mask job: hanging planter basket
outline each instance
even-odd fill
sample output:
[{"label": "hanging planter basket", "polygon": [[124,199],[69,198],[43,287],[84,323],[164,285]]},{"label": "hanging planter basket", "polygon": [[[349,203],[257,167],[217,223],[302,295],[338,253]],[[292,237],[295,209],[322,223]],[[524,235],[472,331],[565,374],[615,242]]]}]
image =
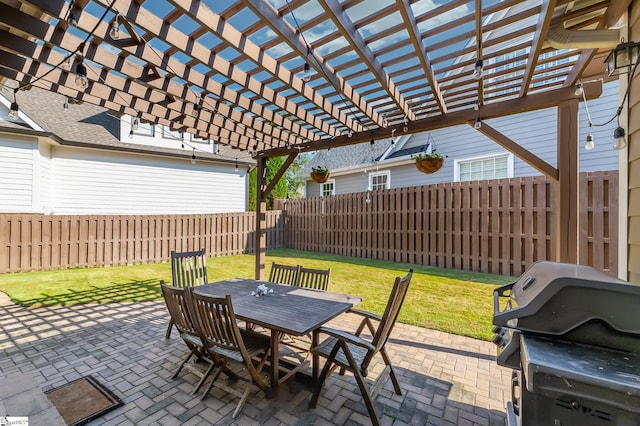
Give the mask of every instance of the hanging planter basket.
[{"label": "hanging planter basket", "polygon": [[438,171],[442,167],[443,163],[443,157],[430,157],[426,158],[417,159],[415,163],[416,167],[420,172],[428,174],[434,173]]},{"label": "hanging planter basket", "polygon": [[310,174],[311,179],[315,182],[318,183],[326,183],[330,176],[330,172],[328,171],[312,171]]}]

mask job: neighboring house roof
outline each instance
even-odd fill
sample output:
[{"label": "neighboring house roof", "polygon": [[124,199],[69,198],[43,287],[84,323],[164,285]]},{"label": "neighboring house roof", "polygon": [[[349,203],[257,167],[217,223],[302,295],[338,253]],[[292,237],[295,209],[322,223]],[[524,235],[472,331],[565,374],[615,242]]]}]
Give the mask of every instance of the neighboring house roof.
[{"label": "neighboring house roof", "polygon": [[403,157],[408,155],[412,155],[427,151],[431,143],[428,143],[423,145],[402,149],[394,151],[387,156],[386,159],[389,159]]},{"label": "neighboring house roof", "polygon": [[[59,94],[33,87],[28,90],[22,90],[16,93],[16,100],[20,107],[20,111],[29,117],[41,127],[45,133],[50,133],[56,137],[56,141],[62,145],[77,146],[180,157],[191,157],[192,153],[191,149],[179,149],[151,146],[119,141],[120,129],[120,119],[109,114],[107,109],[87,103],[73,104],[70,99],[68,111],[63,110],[64,97]],[[225,162],[233,162],[237,160],[244,164],[255,164],[249,153],[218,143],[218,154],[208,152],[196,151],[199,159],[215,160]],[[20,130],[31,129],[27,124],[10,121],[0,121],[0,128]],[[9,100],[13,100],[13,88],[5,84],[0,89],[0,94]]]},{"label": "neighboring house roof", "polygon": [[307,164],[300,174],[303,175],[308,175],[312,167],[318,166],[325,167],[330,170],[333,170],[369,164],[376,162],[387,150],[390,144],[389,140],[380,140],[373,144],[367,143],[340,147],[329,150],[317,151]]}]

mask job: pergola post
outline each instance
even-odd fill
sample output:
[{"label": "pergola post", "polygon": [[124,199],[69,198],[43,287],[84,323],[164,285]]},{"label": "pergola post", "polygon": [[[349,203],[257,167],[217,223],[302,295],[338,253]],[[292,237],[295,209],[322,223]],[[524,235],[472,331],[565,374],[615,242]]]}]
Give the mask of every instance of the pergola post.
[{"label": "pergola post", "polygon": [[578,244],[579,230],[579,175],[578,152],[578,99],[561,102],[558,107],[557,153],[558,157],[558,192],[554,203],[558,206],[555,223],[556,237],[554,242],[556,255],[556,259],[561,262],[572,263],[579,263],[579,248]]},{"label": "pergola post", "polygon": [[256,216],[255,239],[255,279],[260,280],[264,280],[265,276],[266,244],[266,191],[266,180],[267,158],[262,156],[257,156],[256,203]]}]

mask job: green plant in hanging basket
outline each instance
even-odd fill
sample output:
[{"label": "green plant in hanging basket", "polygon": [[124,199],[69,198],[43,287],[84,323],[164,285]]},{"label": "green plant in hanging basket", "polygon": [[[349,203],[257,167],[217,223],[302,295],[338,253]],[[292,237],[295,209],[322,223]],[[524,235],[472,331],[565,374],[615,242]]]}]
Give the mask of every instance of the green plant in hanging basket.
[{"label": "green plant in hanging basket", "polygon": [[430,153],[421,153],[417,154],[412,157],[415,161],[416,168],[420,171],[428,174],[433,173],[437,171],[442,167],[443,163],[443,157],[440,153],[436,152]]},{"label": "green plant in hanging basket", "polygon": [[312,167],[312,172],[311,170],[310,176],[313,181],[318,183],[322,183],[326,182],[329,178],[330,177],[330,173],[328,169],[320,166],[314,166],[316,167]]}]

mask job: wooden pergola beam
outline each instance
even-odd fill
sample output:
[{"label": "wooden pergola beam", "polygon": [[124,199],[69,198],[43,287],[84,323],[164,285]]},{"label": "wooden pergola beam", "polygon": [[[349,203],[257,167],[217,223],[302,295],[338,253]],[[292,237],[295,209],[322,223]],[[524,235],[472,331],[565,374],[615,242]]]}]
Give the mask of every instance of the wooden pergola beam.
[{"label": "wooden pergola beam", "polygon": [[[558,181],[558,170],[554,167],[509,138],[484,122],[478,131],[522,160],[549,178]],[[474,122],[468,122],[470,126],[474,127]]]},{"label": "wooden pergola beam", "polygon": [[[412,11],[409,0],[396,0],[400,12],[404,21],[406,30],[408,33],[421,65],[436,103],[441,113],[446,114],[448,110],[442,94],[430,60],[423,46],[422,39],[417,24],[416,19]],[[404,114],[411,121],[415,121],[415,116],[412,110],[410,114]]]},{"label": "wooden pergola beam", "polygon": [[[351,88],[347,82],[336,74],[333,69],[324,58],[320,56],[314,51],[308,52],[307,47],[297,32],[277,14],[271,6],[266,2],[262,0],[241,0],[252,12],[263,20],[284,41],[301,57],[307,57],[309,65],[313,68],[343,94],[346,101],[352,103],[354,107],[375,123],[380,127],[384,127],[384,120],[356,91]],[[362,131],[367,130],[357,121],[355,121],[352,130],[357,131]]]},{"label": "wooden pergola beam", "polygon": [[[484,119],[488,119],[557,106],[564,101],[583,98],[575,94],[575,87],[562,87],[557,89],[531,94],[524,97],[511,99],[484,105],[478,112],[470,108],[466,110],[451,112],[443,116],[429,117],[408,123],[406,134],[418,133],[456,125],[465,124],[470,121],[475,121],[478,114]],[[355,133],[351,136],[339,136],[333,139],[326,139],[312,142],[293,148],[301,152],[308,152],[358,143],[369,142],[372,138],[375,140],[389,138],[392,128],[386,129],[378,129],[368,132]],[[602,80],[587,82],[583,84],[584,95],[587,100],[596,99],[602,94],[603,86]],[[290,154],[290,148],[277,148],[268,150],[262,154],[269,157]],[[402,133],[396,132],[396,136]]]},{"label": "wooden pergola beam", "polygon": [[549,26],[554,10],[555,10],[556,0],[544,0],[542,3],[542,9],[536,26],[536,30],[531,44],[531,48],[529,52],[529,59],[527,62],[524,75],[522,81],[522,85],[520,91],[519,96],[524,96],[528,93],[529,87],[537,65],[539,56],[545,41],[545,35]]}]

